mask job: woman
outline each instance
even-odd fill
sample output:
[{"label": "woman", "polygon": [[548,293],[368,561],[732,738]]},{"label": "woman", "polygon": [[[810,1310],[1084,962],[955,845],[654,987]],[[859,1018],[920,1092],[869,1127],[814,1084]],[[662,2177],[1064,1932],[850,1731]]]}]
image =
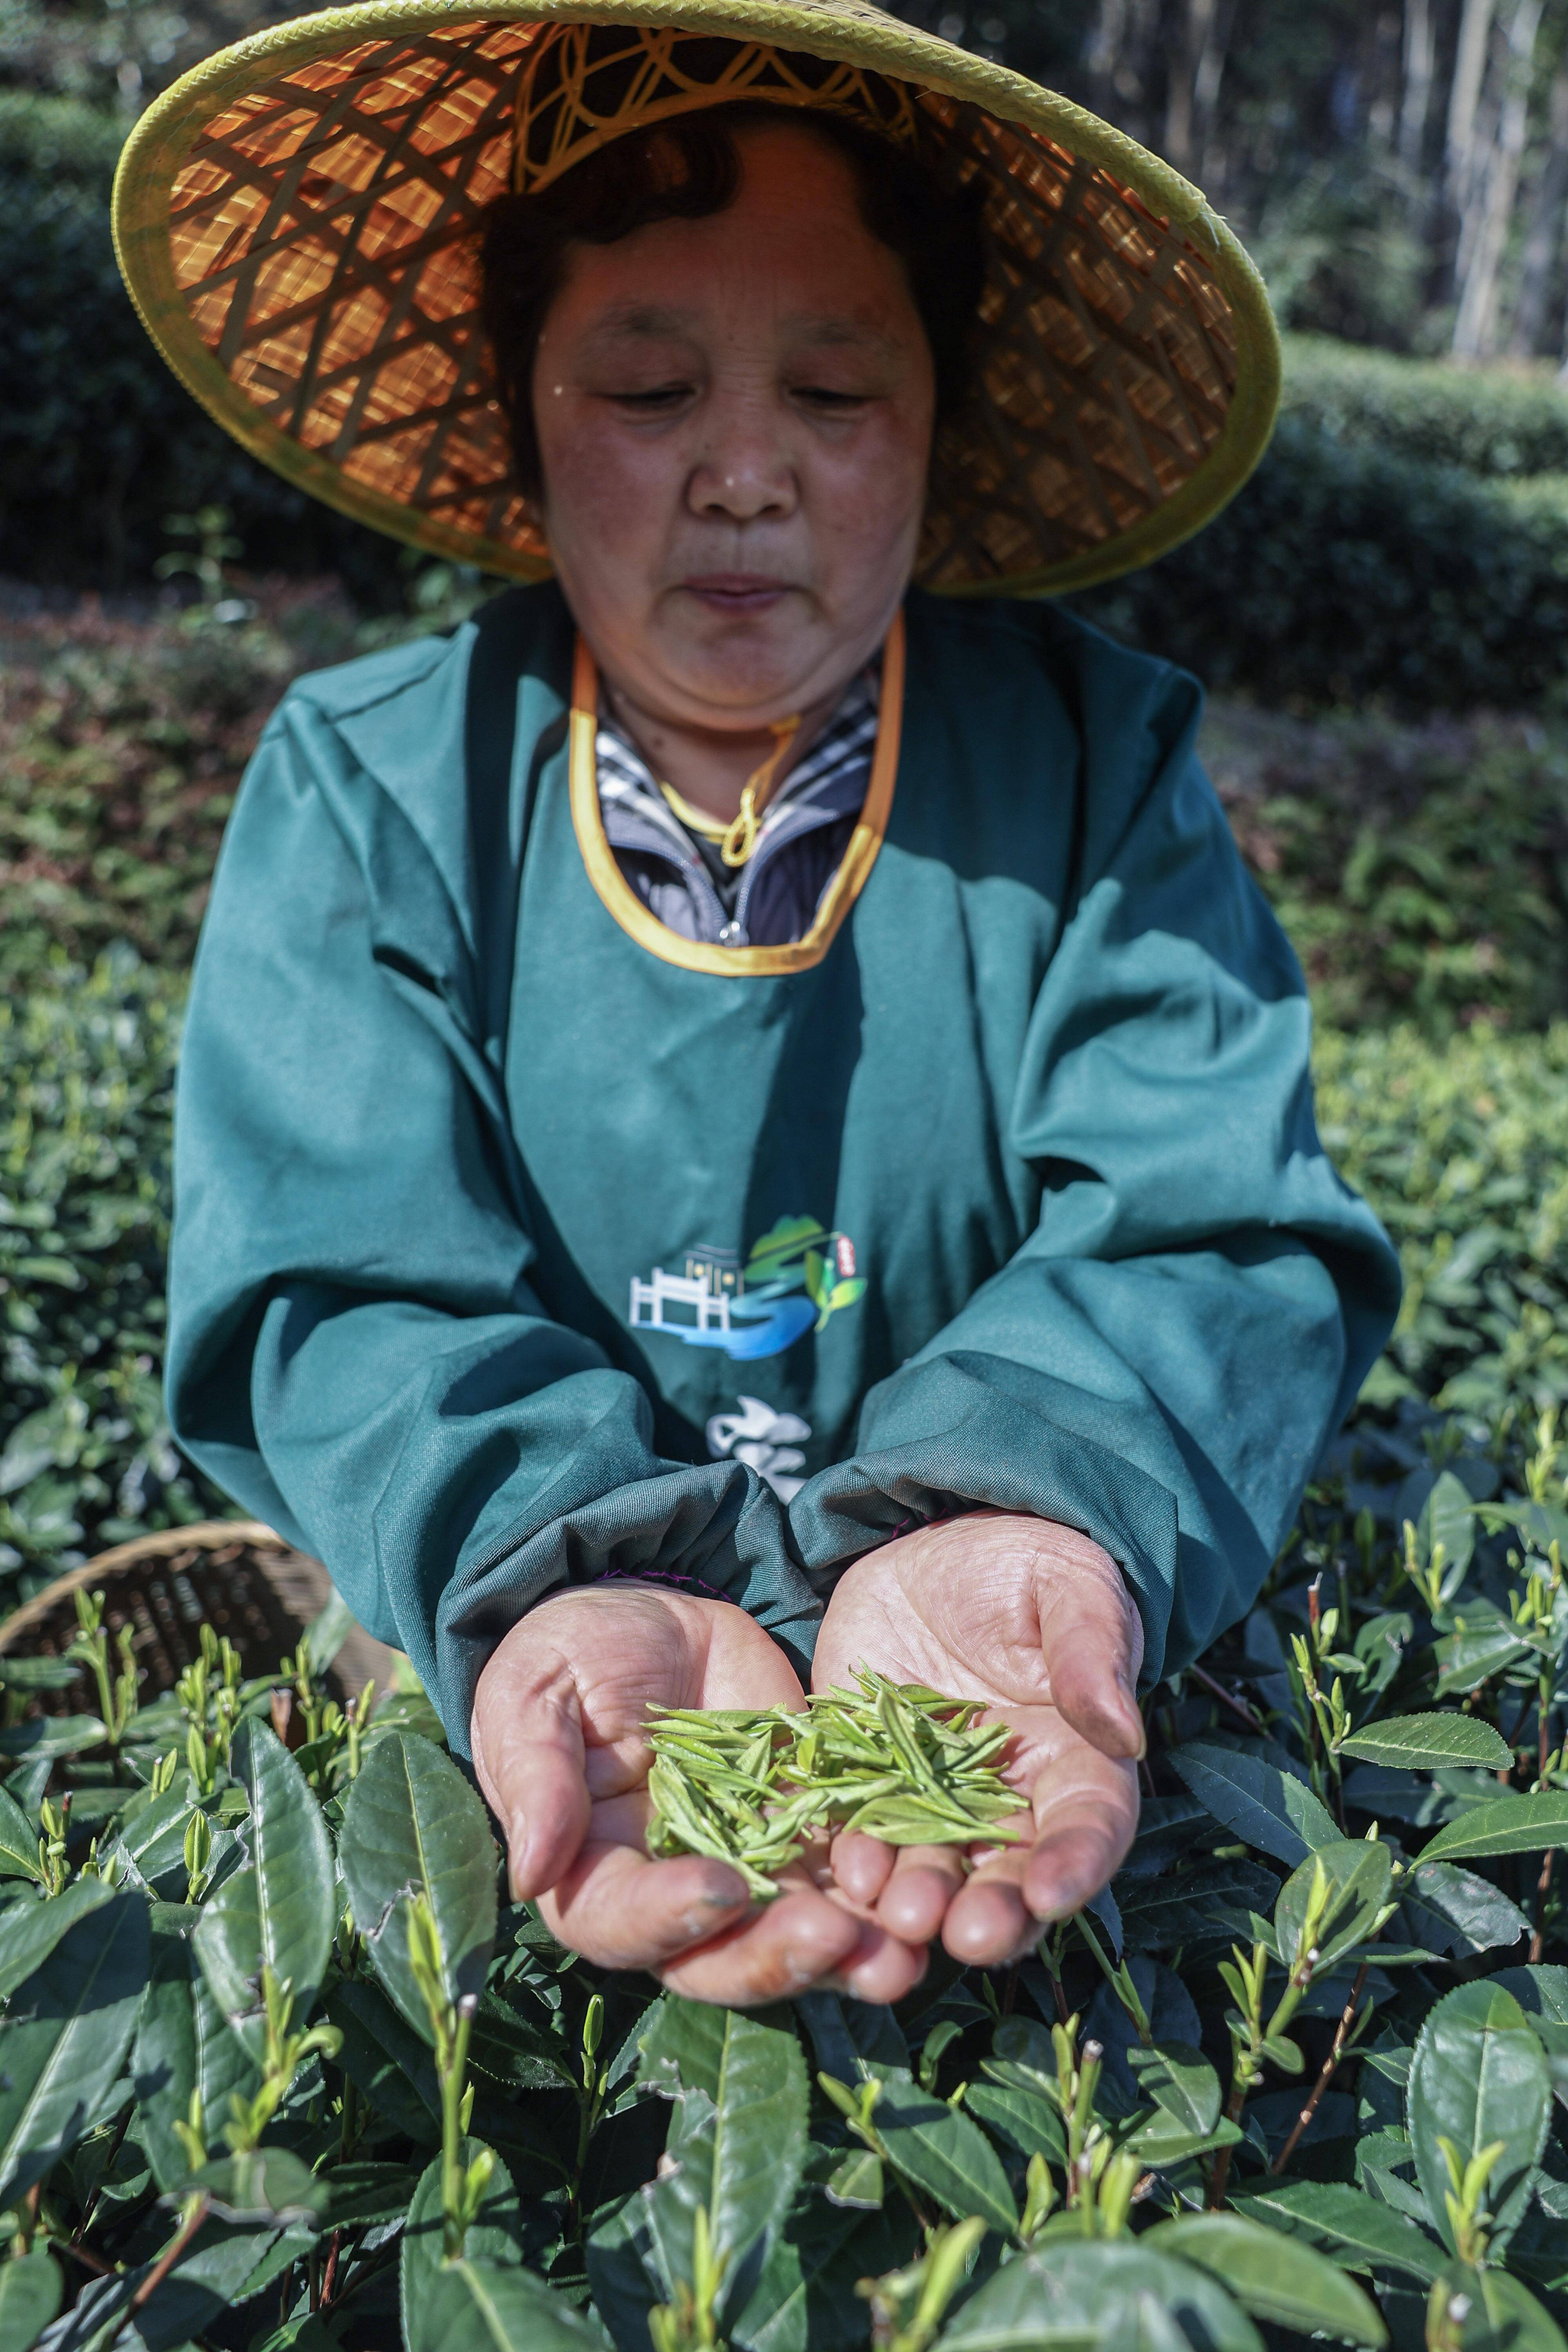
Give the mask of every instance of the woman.
[{"label": "woman", "polygon": [[[759,2001],[821,1981],[891,2000],[916,1982],[934,1937],[964,1961],[1000,1963],[1105,1883],[1136,1825],[1137,1682],[1179,1666],[1250,1604],[1318,1454],[1387,1333],[1398,1291],[1391,1251],[1316,1141],[1302,983],[1195,761],[1193,682],[1016,593],[1075,586],[1154,554],[1213,513],[1257,457],[1275,397],[1272,332],[1244,257],[1185,183],[1048,93],[856,7],[708,2],[665,28],[374,5],[283,28],[204,67],[138,128],[119,194],[121,255],[151,326],[189,384],[262,457],[355,513],[528,578],[460,631],[301,682],[277,713],[240,794],[199,956],[182,1070],[169,1386],[180,1441],[241,1501],[322,1557],[363,1620],[411,1654],[505,1830],[512,1883],[574,1946],[705,1999]],[[759,1915],[725,1865],[645,1854],[647,1706],[794,1704],[860,1662],[998,1706],[1035,1841],[971,1858],[851,1839]]]}]

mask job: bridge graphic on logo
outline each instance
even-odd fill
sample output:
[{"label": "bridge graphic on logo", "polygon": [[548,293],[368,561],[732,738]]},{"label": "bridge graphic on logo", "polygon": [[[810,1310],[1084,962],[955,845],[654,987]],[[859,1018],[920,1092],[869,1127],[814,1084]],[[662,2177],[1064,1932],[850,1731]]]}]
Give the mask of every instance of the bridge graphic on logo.
[{"label": "bridge graphic on logo", "polygon": [[686,1254],[683,1274],[656,1266],[647,1279],[632,1276],[627,1319],[632,1329],[674,1337],[688,1346],[719,1348],[734,1360],[746,1360],[780,1353],[810,1328],[822,1329],[834,1312],[857,1303],[866,1285],[857,1275],[854,1247],[847,1235],[828,1232],[815,1219],[800,1217],[782,1221],[753,1246],[743,1266],[736,1253],[701,1244]]}]

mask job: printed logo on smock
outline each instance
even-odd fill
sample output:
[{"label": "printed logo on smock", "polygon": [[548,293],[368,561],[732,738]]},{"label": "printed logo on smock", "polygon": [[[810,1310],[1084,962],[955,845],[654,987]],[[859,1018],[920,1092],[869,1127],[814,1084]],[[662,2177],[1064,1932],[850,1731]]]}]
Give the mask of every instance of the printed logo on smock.
[{"label": "printed logo on smock", "polygon": [[773,1408],[765,1402],[742,1393],[737,1412],[713,1415],[705,1425],[710,1455],[716,1460],[731,1456],[754,1469],[786,1505],[801,1488],[806,1456],[801,1446],[811,1438],[811,1426],[798,1415]]},{"label": "printed logo on smock", "polygon": [[737,1253],[701,1245],[687,1253],[679,1274],[657,1266],[647,1281],[632,1277],[628,1320],[633,1330],[661,1332],[691,1346],[720,1348],[733,1360],[748,1360],[782,1353],[809,1329],[822,1330],[833,1315],[855,1305],[864,1294],[867,1282],[857,1275],[855,1245],[847,1234],[826,1229],[811,1216],[785,1218],[757,1241],[742,1264]]}]

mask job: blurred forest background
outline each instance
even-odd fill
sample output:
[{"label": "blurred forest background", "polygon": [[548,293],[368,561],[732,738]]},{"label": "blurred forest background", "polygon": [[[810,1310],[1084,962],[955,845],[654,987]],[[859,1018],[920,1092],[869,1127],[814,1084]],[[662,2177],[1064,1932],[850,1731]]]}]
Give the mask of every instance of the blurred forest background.
[{"label": "blurred forest background", "polygon": [[[1107,625],[1192,664],[1213,684],[1323,702],[1371,694],[1417,703],[1521,705],[1562,692],[1568,667],[1568,396],[1559,386],[1568,334],[1568,0],[983,0],[967,15],[944,0],[905,0],[904,13],[1095,106],[1194,176],[1258,255],[1289,336],[1287,415],[1265,468],[1215,532],[1089,606]],[[0,578],[113,594],[148,584],[180,548],[171,518],[222,508],[208,541],[253,573],[335,574],[362,613],[403,610],[411,575],[398,551],[270,478],[202,418],[146,344],[118,281],[107,227],[107,197],[121,142],[140,110],[176,76],[224,41],[298,11],[217,0],[0,0]]]},{"label": "blurred forest background", "polygon": [[[1297,945],[1316,1004],[1321,1116],[1330,1147],[1392,1226],[1405,1259],[1407,1304],[1353,1424],[1361,1455],[1413,1476],[1568,1397],[1568,4],[1564,0],[906,0],[903,12],[1092,104],[1192,173],[1261,262],[1286,331],[1286,409],[1256,477],[1212,528],[1152,567],[1079,601],[1101,625],[1192,667],[1213,690],[1203,746],[1243,853]],[[125,132],[159,89],[218,45],[291,13],[237,0],[0,0],[0,1608],[102,1545],[226,1507],[171,1445],[160,1392],[172,1106],[181,1009],[213,862],[250,746],[291,676],[405,634],[456,623],[488,587],[329,513],[253,465],[196,410],[146,342],[114,269],[107,201]]]}]

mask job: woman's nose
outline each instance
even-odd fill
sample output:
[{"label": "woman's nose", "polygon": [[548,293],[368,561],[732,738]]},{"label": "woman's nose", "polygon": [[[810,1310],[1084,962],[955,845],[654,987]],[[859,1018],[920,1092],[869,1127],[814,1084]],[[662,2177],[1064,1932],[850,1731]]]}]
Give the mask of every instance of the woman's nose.
[{"label": "woman's nose", "polygon": [[689,478],[687,499],[691,512],[708,519],[742,522],[786,517],[798,503],[798,486],[784,436],[767,417],[754,414],[707,418],[702,447]]}]

